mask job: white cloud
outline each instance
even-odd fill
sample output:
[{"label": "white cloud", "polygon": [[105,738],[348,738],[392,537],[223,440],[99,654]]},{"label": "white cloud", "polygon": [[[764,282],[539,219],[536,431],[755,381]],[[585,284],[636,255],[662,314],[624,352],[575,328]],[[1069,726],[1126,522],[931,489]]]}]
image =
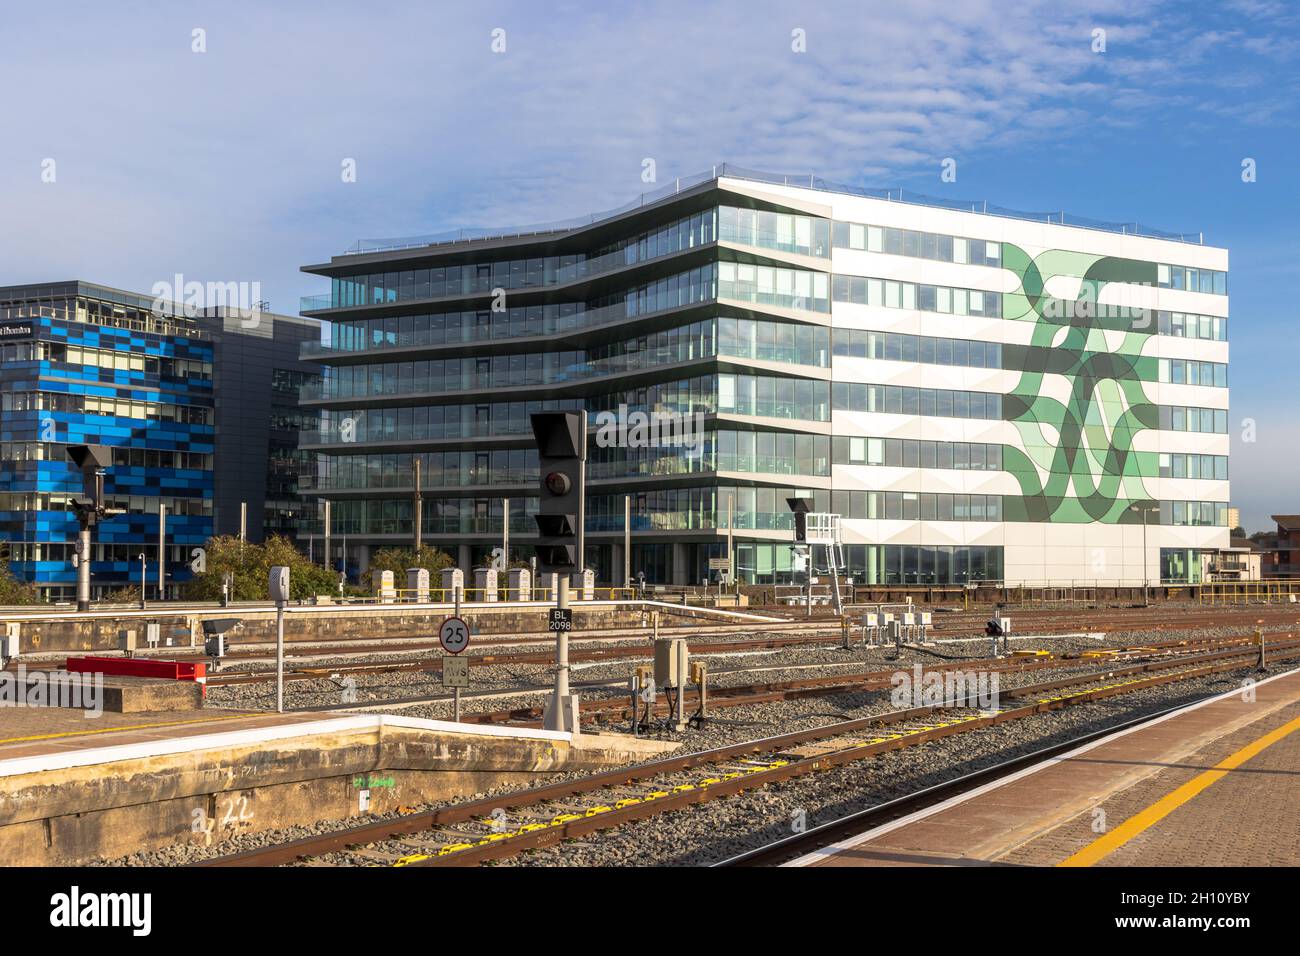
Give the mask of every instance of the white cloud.
[{"label": "white cloud", "polygon": [[[66,30],[59,14],[32,9],[11,16],[11,40],[0,66],[8,136],[0,156],[0,200],[8,226],[0,240],[1,282],[71,275],[139,288],[178,271],[205,278],[261,281],[275,308],[292,311],[292,295],[319,285],[295,270],[345,248],[354,238],[426,234],[459,225],[517,225],[563,219],[623,204],[655,186],[726,159],[739,165],[879,186],[932,169],[937,193],[940,158],[967,163],[1023,144],[1080,137],[1093,123],[1120,127],[1172,100],[1215,110],[1219,101],[1191,95],[1177,85],[1182,67],[1234,42],[1244,25],[1198,31],[1169,19],[1178,8],[1152,0],[1028,0],[1022,3],[934,0],[894,5],[676,2],[618,14],[576,2],[548,12],[524,3],[485,7],[381,3],[363,8],[337,2],[266,6],[246,2],[116,8],[85,4],[77,15],[79,30]],[[45,155],[59,159],[58,184],[41,184],[38,163]],[[190,53],[190,30],[207,29],[208,53]],[[660,184],[640,181],[644,157],[657,160]],[[1095,26],[1108,30],[1108,53],[1090,52]],[[507,52],[491,53],[490,30],[507,29]],[[791,53],[790,31],[806,30],[808,53]],[[340,182],[340,162],[357,161],[358,182]],[[57,56],[39,39],[59,36]]]}]

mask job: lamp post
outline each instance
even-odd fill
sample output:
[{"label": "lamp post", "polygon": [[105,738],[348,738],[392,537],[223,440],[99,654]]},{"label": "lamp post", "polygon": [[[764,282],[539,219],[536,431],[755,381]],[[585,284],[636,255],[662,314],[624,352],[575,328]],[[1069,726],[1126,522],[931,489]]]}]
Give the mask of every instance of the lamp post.
[{"label": "lamp post", "polygon": [[146,606],[145,590],[147,585],[146,564],[146,556],[143,552],[138,555],[140,562],[141,572],[141,578],[140,609],[144,610]]},{"label": "lamp post", "polygon": [[1144,589],[1144,606],[1149,606],[1149,578],[1147,568],[1147,514],[1159,514],[1159,506],[1146,506],[1134,504],[1130,506],[1130,511],[1141,512],[1143,529],[1143,545],[1142,550]]}]

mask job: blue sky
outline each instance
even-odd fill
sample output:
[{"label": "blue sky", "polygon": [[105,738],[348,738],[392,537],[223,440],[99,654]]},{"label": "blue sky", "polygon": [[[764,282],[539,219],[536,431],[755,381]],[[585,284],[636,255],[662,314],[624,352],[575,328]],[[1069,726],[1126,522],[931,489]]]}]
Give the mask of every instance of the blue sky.
[{"label": "blue sky", "polygon": [[[1153,0],[953,0],[894,3],[663,2],[633,6],[602,3],[249,3],[228,2],[27,4],[5,11],[6,53],[0,64],[5,131],[0,143],[0,284],[78,278],[144,291],[178,273],[198,281],[259,282],[274,311],[296,312],[297,297],[324,289],[297,267],[337,254],[357,239],[556,220],[622,205],[644,190],[642,160],[654,159],[660,184],[719,162],[993,203],[1194,232],[1231,250],[1232,490],[1249,530],[1263,529],[1271,512],[1300,512],[1300,419],[1292,354],[1300,277],[1300,6],[1278,0],[1178,3]],[[956,159],[957,182],[940,181],[940,163]],[[1257,163],[1257,182],[1241,182],[1244,158]],[[342,162],[356,160],[357,181],[343,183]],[[1241,441],[1244,419],[1256,422],[1254,443]],[[806,36],[806,53],[791,50],[794,29]],[[46,159],[55,159],[55,182],[41,181]],[[1105,52],[1092,51],[1096,29],[1105,29]],[[207,52],[193,52],[195,29],[203,30]],[[505,51],[492,52],[495,29],[504,30]]]}]

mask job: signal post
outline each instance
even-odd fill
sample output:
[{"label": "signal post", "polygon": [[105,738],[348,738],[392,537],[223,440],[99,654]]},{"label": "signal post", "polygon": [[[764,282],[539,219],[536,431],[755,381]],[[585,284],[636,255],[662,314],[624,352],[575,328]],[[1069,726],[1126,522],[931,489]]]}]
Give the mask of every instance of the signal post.
[{"label": "signal post", "polygon": [[531,421],[538,451],[541,487],[538,510],[535,519],[538,527],[537,568],[542,577],[554,573],[556,577],[556,607],[548,614],[548,628],[557,635],[555,690],[545,709],[544,729],[579,733],[579,699],[569,688],[568,635],[572,628],[572,612],[568,605],[570,576],[582,572],[584,564],[585,474],[587,415],[583,412],[534,412]]}]

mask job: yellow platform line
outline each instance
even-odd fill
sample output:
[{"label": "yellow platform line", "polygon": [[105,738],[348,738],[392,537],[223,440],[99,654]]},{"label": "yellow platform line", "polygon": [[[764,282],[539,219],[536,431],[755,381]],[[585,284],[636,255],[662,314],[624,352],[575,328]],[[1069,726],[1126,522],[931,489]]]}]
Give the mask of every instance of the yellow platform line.
[{"label": "yellow platform line", "polygon": [[1200,774],[1127,820],[1111,831],[1056,865],[1074,867],[1091,866],[1152,826],[1219,780],[1267,748],[1300,728],[1299,716],[1240,749],[1210,769]]},{"label": "yellow platform line", "polygon": [[14,743],[27,742],[127,731],[179,726],[261,716],[267,716],[266,714],[250,713],[237,714],[193,719],[101,728],[92,730],[82,730],[9,738],[0,738],[0,745]]}]

